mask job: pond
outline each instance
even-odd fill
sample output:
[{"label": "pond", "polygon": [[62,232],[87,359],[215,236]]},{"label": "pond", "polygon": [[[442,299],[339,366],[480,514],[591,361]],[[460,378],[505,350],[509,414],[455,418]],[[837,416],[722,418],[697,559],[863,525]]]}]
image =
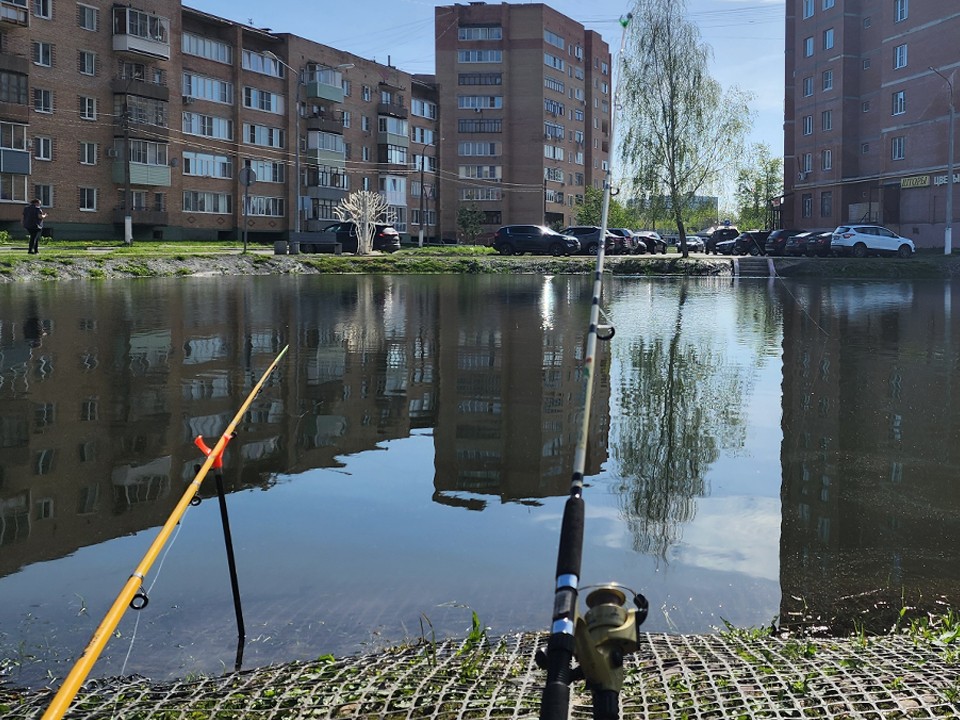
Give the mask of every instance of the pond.
[{"label": "pond", "polygon": [[[582,407],[582,363],[592,283],[586,276],[308,276],[209,278],[0,286],[0,668],[12,685],[37,686],[62,680],[204,460],[192,443],[199,434],[213,445],[258,379],[283,347],[290,348],[240,423],[224,457],[223,474],[246,632],[242,667],[369,651],[407,641],[468,633],[474,613],[492,635],[549,627],[560,520],[569,486]],[[603,307],[617,334],[601,350],[589,427],[583,584],[616,581],[650,599],[649,631],[704,632],[731,625],[817,628],[890,627],[903,604],[922,610],[956,599],[960,582],[957,463],[960,417],[951,400],[959,347],[950,282],[828,282],[606,278]],[[238,636],[219,510],[211,477],[144,581],[148,607],[127,612],[92,675],[142,674],[158,680],[233,669]]]}]

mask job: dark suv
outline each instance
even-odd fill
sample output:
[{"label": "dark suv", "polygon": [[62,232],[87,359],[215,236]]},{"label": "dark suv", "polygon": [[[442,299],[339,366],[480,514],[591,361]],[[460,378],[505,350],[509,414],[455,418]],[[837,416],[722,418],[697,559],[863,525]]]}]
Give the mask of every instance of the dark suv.
[{"label": "dark suv", "polygon": [[780,256],[784,254],[784,249],[788,239],[805,231],[798,229],[776,229],[771,232],[766,241],[765,246],[765,254],[769,256]]},{"label": "dark suv", "polygon": [[[358,249],[358,235],[356,222],[339,222],[327,226],[320,232],[316,244],[322,245],[327,244],[340,243],[344,252],[356,253]],[[392,225],[382,224],[375,224],[375,230],[372,243],[372,250],[390,253],[400,250],[400,239],[398,231]],[[314,252],[319,248],[311,247],[311,243],[305,242],[300,244],[303,252]]]},{"label": "dark suv", "polygon": [[739,236],[740,232],[736,227],[722,227],[716,229],[707,236],[706,247],[707,254],[718,254],[717,243],[728,240],[734,240]]},{"label": "dark suv", "polygon": [[[580,253],[596,255],[599,247],[601,228],[597,226],[570,226],[560,232],[565,235],[571,235],[575,237],[579,240],[581,247]],[[615,253],[616,243],[616,236],[607,231],[605,238],[604,252],[611,254]]]},{"label": "dark suv", "polygon": [[733,253],[737,255],[747,255],[756,256],[763,255],[765,251],[765,243],[771,231],[755,230],[751,230],[742,232],[736,239],[733,250]]},{"label": "dark suv", "polygon": [[580,250],[580,243],[575,237],[564,235],[544,226],[532,225],[510,225],[499,228],[494,235],[492,246],[502,255],[520,255],[526,252],[537,254],[549,254],[555,256],[575,254]]}]

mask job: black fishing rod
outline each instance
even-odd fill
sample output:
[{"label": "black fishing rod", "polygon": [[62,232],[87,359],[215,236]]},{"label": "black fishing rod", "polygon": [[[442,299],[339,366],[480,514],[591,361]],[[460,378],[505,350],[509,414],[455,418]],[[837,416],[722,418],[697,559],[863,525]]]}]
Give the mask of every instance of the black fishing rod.
[{"label": "black fishing rod", "polygon": [[[611,162],[605,175],[601,219],[601,239],[598,249],[584,365],[584,396],[581,421],[575,453],[570,493],[564,508],[558,554],[552,623],[547,647],[537,652],[537,663],[548,672],[542,695],[540,720],[567,720],[570,710],[570,684],[583,680],[592,694],[593,716],[596,720],[617,720],[619,716],[619,695],[625,675],[623,668],[624,656],[637,649],[639,627],[647,616],[647,601],[641,594],[634,597],[636,609],[625,609],[626,594],[620,586],[610,584],[597,587],[586,596],[587,611],[581,616],[577,607],[581,574],[585,508],[582,496],[598,341],[609,341],[614,336],[614,327],[600,324],[600,302],[609,206],[612,192]],[[623,56],[627,27],[633,16],[629,14],[619,20],[623,29],[619,55]],[[619,107],[617,90],[611,115],[611,140],[614,132],[614,118]],[[575,657],[579,665],[572,666]]]}]

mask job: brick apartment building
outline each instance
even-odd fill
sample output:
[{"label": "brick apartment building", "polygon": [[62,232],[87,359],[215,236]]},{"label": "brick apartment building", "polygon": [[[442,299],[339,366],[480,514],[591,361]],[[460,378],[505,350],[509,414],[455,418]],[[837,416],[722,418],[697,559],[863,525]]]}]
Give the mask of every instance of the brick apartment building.
[{"label": "brick apartment building", "polygon": [[[279,240],[298,230],[309,232],[335,220],[333,208],[347,193],[359,189],[383,190],[395,213],[397,230],[418,233],[421,211],[430,235],[436,234],[437,91],[431,76],[420,77],[292,35],[273,33],[181,6],[177,0],[149,0],[121,6],[42,0],[0,0],[0,228],[22,236],[19,220],[25,201],[40,197],[56,238],[125,238],[127,216],[135,239],[237,239],[245,223],[250,241]],[[244,186],[242,176],[256,180]]]},{"label": "brick apartment building", "polygon": [[788,0],[786,14],[785,113],[784,150],[785,193],[781,219],[784,227],[829,228],[848,222],[880,223],[913,239],[919,247],[943,247],[944,239],[951,93],[958,92],[960,57],[953,42],[960,32],[960,9],[952,4],[904,0]]},{"label": "brick apartment building", "polygon": [[601,187],[610,154],[611,62],[609,47],[598,34],[543,4],[472,3],[436,7],[435,14],[437,84],[440,88],[440,153],[445,180],[440,185],[441,228],[455,228],[458,208],[465,204],[479,207],[485,215],[484,231],[488,234],[504,223],[572,223],[587,186]]}]

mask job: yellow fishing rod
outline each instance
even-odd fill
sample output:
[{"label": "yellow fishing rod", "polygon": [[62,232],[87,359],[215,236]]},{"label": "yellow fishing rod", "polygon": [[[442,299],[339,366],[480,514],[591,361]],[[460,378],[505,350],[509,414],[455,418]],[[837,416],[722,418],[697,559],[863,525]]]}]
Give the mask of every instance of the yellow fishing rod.
[{"label": "yellow fishing rod", "polygon": [[126,610],[136,598],[141,599],[136,607],[141,608],[146,604],[146,597],[142,592],[142,583],[166,542],[200,488],[202,482],[213,465],[218,462],[238,423],[290,346],[285,346],[263,374],[223,433],[214,447],[210,449],[204,462],[156,537],[96,630],[84,651],[61,686],[42,717],[42,720],[57,720],[63,716],[95,664]]}]

